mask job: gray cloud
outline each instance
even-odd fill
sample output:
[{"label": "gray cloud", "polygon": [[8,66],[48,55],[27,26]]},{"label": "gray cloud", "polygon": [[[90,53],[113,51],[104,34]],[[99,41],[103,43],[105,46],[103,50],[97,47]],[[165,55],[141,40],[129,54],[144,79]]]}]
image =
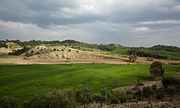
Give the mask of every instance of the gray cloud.
[{"label": "gray cloud", "polygon": [[73,39],[93,43],[117,43],[122,44],[128,46],[151,46],[155,44],[160,44],[175,45],[179,46],[180,39],[179,35],[180,17],[180,1],[178,0],[115,0],[88,0],[45,0],[41,1],[31,0],[0,0],[0,39],[19,39],[24,40],[35,39],[52,40]]}]

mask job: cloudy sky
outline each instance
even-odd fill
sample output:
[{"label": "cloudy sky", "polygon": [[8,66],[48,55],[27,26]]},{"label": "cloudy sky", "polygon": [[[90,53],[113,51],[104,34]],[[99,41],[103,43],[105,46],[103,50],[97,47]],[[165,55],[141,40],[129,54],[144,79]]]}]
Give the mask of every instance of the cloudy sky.
[{"label": "cloudy sky", "polygon": [[90,43],[106,44],[111,43],[115,43],[120,44],[126,46],[146,46],[146,47],[159,44],[178,46],[180,46],[180,0],[0,0],[0,40],[6,39],[33,40],[58,40],[73,39],[79,41]]}]

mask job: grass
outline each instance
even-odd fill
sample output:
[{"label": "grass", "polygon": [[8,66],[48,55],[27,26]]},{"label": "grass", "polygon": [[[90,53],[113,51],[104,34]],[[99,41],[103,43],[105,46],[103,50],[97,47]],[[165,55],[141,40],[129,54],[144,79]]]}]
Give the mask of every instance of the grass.
[{"label": "grass", "polygon": [[[97,93],[100,89],[105,88],[110,89],[115,88],[120,86],[131,85],[136,83],[138,78],[142,81],[149,81],[152,79],[149,70],[150,65],[146,64],[138,65],[124,65],[102,64],[63,64],[65,65],[59,64],[53,64],[49,65],[12,65],[0,66],[0,95],[7,96],[11,96],[15,97],[19,99],[19,103],[22,107],[24,101],[26,101],[32,98],[35,94],[39,93],[39,94],[43,93],[57,89],[68,89],[82,87],[87,87],[93,91],[93,93]],[[164,65],[165,71],[166,69],[165,75],[168,75],[173,74],[177,72],[180,72],[180,65]]]}]

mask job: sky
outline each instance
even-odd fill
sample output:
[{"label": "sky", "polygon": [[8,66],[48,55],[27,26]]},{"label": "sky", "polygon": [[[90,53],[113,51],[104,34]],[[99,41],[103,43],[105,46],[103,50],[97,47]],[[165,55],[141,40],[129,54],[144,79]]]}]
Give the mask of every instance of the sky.
[{"label": "sky", "polygon": [[134,47],[140,46],[149,47],[155,45],[165,45],[180,46],[180,0],[0,0],[0,40],[4,40],[6,39],[13,40],[18,39],[23,41],[32,40],[57,40],[61,41],[63,40],[70,39],[88,43],[107,44],[111,43]]}]

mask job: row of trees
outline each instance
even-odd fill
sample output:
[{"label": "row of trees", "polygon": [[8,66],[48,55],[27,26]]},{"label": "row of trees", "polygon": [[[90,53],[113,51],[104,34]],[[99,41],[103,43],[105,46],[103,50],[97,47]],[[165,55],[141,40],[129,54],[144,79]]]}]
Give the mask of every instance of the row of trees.
[{"label": "row of trees", "polygon": [[156,50],[162,50],[176,52],[180,52],[180,48],[175,46],[169,46],[161,45],[157,45],[152,47],[149,49]]},{"label": "row of trees", "polygon": [[149,57],[163,59],[167,59],[170,57],[166,56],[161,56],[157,54],[153,54],[148,52],[140,51],[137,49],[130,49],[128,52],[129,55],[133,55],[131,54],[141,57]]}]

